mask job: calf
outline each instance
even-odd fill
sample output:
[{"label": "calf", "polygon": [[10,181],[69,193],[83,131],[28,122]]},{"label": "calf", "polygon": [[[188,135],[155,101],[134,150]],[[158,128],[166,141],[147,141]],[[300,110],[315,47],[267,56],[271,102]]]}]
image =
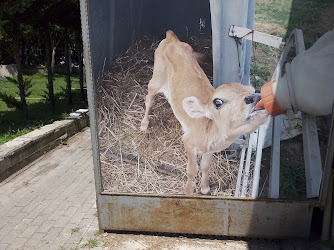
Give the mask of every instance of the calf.
[{"label": "calf", "polygon": [[[146,107],[145,114],[140,129],[143,131],[147,130],[149,122],[149,111],[152,106],[155,94],[163,92],[169,102],[176,117],[181,124],[184,132],[183,141],[188,158],[187,169],[187,182],[184,191],[187,194],[193,194],[193,188],[192,182],[199,168],[202,172],[201,185],[201,194],[210,194],[209,181],[209,168],[211,159],[213,153],[225,149],[235,141],[240,135],[250,133],[254,131],[267,120],[268,114],[263,108],[256,109],[255,106],[261,98],[259,94],[255,94],[254,88],[236,83],[230,83],[222,85],[216,89],[213,88],[208,79],[196,60],[197,54],[194,53],[190,45],[180,41],[172,31],[166,32],[166,39],[162,40],[155,52],[153,75],[148,85],[148,92],[145,103]],[[198,168],[197,160],[197,154],[202,155],[200,166]]]}]

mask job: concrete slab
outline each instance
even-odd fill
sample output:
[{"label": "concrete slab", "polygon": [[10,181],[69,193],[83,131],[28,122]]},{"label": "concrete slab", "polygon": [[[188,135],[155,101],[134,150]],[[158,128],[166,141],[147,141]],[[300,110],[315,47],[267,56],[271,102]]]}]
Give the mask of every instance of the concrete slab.
[{"label": "concrete slab", "polygon": [[88,126],[89,120],[87,109],[81,109],[72,114],[64,120],[54,122],[54,123],[46,125],[29,133],[16,138],[4,144],[0,145],[0,181],[1,181],[32,162],[60,144],[64,140],[72,136]]}]

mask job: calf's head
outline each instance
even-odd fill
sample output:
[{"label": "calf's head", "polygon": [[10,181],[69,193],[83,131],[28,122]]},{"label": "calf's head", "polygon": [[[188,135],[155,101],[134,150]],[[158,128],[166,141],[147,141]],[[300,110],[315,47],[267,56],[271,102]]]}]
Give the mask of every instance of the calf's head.
[{"label": "calf's head", "polygon": [[209,102],[205,103],[196,97],[194,96],[188,97],[183,100],[183,108],[190,117],[195,118],[203,118],[205,117],[213,121],[219,129],[225,131],[228,137],[238,136],[242,134],[247,134],[254,131],[268,119],[268,112],[263,108],[255,108],[255,106],[261,99],[260,94],[256,94],[254,88],[249,86],[245,86],[238,83],[228,83],[220,86],[215,90]]}]

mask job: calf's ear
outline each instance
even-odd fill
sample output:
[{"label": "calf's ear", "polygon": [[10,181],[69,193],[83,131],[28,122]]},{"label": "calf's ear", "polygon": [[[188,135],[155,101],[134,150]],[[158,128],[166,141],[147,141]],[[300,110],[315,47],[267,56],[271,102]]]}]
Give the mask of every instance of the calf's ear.
[{"label": "calf's ear", "polygon": [[192,96],[184,99],[182,103],[185,111],[191,118],[202,118],[206,117],[210,119],[211,119],[210,113],[207,107],[207,104],[205,104],[202,102],[197,98],[193,96]]}]

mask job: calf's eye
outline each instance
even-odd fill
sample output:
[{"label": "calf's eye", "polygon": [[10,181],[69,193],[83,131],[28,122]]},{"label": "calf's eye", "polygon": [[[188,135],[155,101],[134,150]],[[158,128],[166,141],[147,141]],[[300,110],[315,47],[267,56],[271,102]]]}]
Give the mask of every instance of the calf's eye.
[{"label": "calf's eye", "polygon": [[221,108],[224,103],[224,101],[220,99],[216,98],[217,99],[214,99],[213,103],[215,106],[215,107],[217,110]]}]

